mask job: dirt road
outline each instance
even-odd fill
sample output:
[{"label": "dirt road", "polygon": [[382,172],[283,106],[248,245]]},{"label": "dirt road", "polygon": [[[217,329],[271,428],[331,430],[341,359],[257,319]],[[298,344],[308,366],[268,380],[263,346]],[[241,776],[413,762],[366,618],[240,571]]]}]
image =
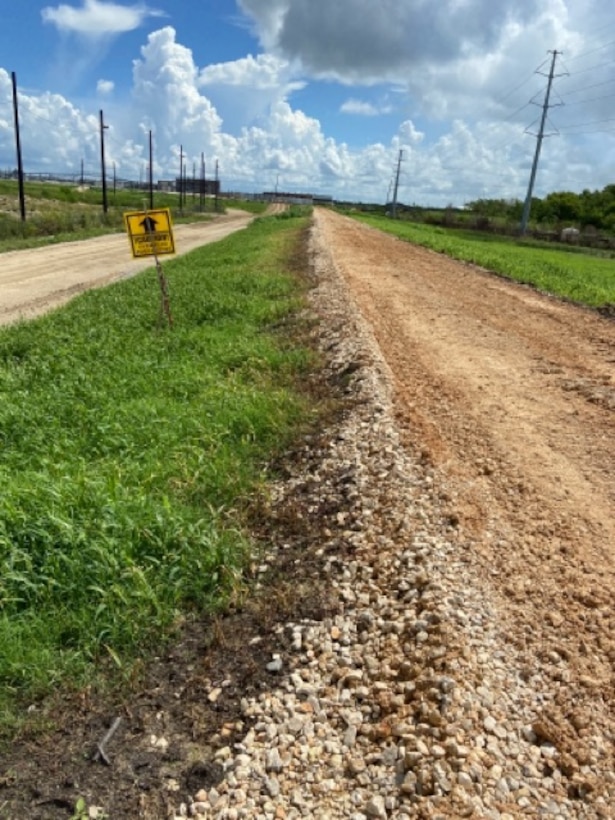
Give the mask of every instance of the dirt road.
[{"label": "dirt road", "polygon": [[[132,259],[128,240],[125,234],[111,234],[92,239],[0,254],[0,324],[6,324],[21,318],[30,318],[65,303],[79,293],[89,288],[104,286],[118,279],[127,277],[154,264],[151,257]],[[230,211],[211,221],[175,226],[174,231],[177,254],[185,253],[201,245],[216,241],[239,229],[246,227],[253,217],[242,211]]]},{"label": "dirt road", "polygon": [[393,379],[396,410],[409,447],[433,464],[445,510],[456,527],[467,559],[498,603],[501,635],[526,661],[518,673],[531,676],[543,664],[554,685],[548,719],[561,747],[573,752],[586,741],[590,726],[600,723],[611,737],[615,726],[613,671],[615,653],[615,322],[476,269],[386,236],[330,212],[320,211],[317,218],[327,244],[362,314],[367,319]]},{"label": "dirt road", "polygon": [[508,562],[522,558],[535,580],[535,559],[547,559],[549,566],[541,568],[555,579],[553,594],[562,587],[562,570],[567,566],[573,571],[578,598],[578,570],[587,564],[609,586],[613,579],[613,551],[615,547],[615,324],[611,321],[423,249],[387,237],[333,214],[321,212],[319,217],[333,253],[365,318],[369,321],[396,383],[398,410],[415,445],[426,451],[451,485],[451,514],[459,518],[459,525],[482,542],[502,537],[515,540],[514,550],[495,551],[484,542],[485,554],[509,570]]}]

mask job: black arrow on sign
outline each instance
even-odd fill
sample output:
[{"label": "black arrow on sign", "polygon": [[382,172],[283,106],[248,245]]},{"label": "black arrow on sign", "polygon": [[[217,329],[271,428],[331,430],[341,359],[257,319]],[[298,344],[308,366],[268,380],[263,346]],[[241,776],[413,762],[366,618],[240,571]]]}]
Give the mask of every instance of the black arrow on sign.
[{"label": "black arrow on sign", "polygon": [[141,227],[143,227],[146,233],[152,233],[156,232],[157,220],[149,216],[147,216],[139,223]]}]

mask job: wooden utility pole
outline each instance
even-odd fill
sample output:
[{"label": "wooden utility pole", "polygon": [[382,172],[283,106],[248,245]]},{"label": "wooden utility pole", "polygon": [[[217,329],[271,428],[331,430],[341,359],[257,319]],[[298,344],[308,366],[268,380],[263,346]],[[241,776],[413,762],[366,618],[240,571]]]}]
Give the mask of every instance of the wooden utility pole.
[{"label": "wooden utility pole", "polygon": [[184,159],[183,149],[183,145],[180,145],[180,158],[179,181],[179,202],[180,212],[184,211],[183,210],[183,174],[184,164],[183,157]]},{"label": "wooden utility pole", "polygon": [[150,209],[153,209],[154,205],[153,173],[153,144],[152,129],[149,132],[149,205]]},{"label": "wooden utility pole", "polygon": [[105,150],[104,131],[109,127],[104,124],[104,119],[103,110],[100,110],[100,136],[101,158],[102,182],[103,212],[107,213],[108,209],[107,186],[105,160]]},{"label": "wooden utility pole", "polygon": [[204,205],[205,191],[205,166],[204,151],[201,154],[201,172],[200,195],[200,211],[203,212]]},{"label": "wooden utility pole", "polygon": [[16,145],[17,157],[18,183],[21,220],[26,221],[26,213],[23,166],[20,133],[17,88],[16,72],[12,72],[13,101]]},{"label": "wooden utility pole", "polygon": [[218,203],[219,193],[219,162],[220,161],[216,160],[215,169],[215,190],[214,194],[215,198],[215,211],[218,212],[219,202]]}]

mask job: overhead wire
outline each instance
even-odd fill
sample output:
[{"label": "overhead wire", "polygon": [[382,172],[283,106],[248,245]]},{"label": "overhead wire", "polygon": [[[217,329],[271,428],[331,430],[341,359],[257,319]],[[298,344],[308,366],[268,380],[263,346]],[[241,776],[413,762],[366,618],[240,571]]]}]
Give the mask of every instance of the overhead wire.
[{"label": "overhead wire", "polygon": [[[579,97],[592,89],[607,86],[615,82],[615,77],[592,82],[567,90],[565,86],[570,80],[589,73],[612,67],[615,63],[615,59],[610,59],[577,69],[570,69],[565,76],[557,78],[553,90],[563,106],[569,110],[574,106],[585,106],[615,97],[615,92],[592,97]],[[612,37],[605,42],[600,42],[594,47],[589,48],[579,54],[567,59],[564,64],[567,69],[568,64],[575,63],[579,60],[589,57],[615,45],[615,41]],[[583,124],[579,123],[559,126],[559,131],[566,132],[570,135],[582,133],[572,129],[585,127],[594,123]],[[604,37],[604,29],[600,29],[599,33]],[[615,23],[607,28],[609,29],[615,28]],[[576,95],[576,99],[571,99],[572,95]]]},{"label": "overhead wire", "polygon": [[587,51],[568,59],[568,62],[572,62],[578,60],[596,53],[606,48],[615,44],[615,40],[608,41],[609,42],[588,51]]},{"label": "overhead wire", "polygon": [[536,70],[534,70],[523,80],[516,86],[511,89],[502,96],[494,101],[496,104],[504,102],[508,98],[517,91],[521,89],[527,82],[529,82],[536,73]]},{"label": "overhead wire", "polygon": [[598,83],[595,83],[565,92],[567,95],[579,93],[582,91],[590,90],[590,89],[610,84],[615,82],[615,77]]}]

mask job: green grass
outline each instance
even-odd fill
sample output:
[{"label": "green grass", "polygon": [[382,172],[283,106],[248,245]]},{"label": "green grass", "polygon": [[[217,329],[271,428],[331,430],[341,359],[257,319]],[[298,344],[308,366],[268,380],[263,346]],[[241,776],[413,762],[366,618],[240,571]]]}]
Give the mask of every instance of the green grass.
[{"label": "green grass", "polygon": [[[43,182],[27,182],[25,186],[26,202],[26,222],[20,220],[17,182],[0,179],[0,252],[35,247],[55,243],[89,238],[105,234],[124,231],[123,213],[128,210],[141,210],[148,205],[149,197],[147,191],[108,189],[108,209],[105,214],[102,209],[102,193],[100,189],[80,189],[76,186]],[[184,205],[180,210],[176,194],[154,192],[154,208],[170,207],[174,223],[201,221],[214,217],[215,201],[207,197],[201,212],[199,197],[189,194]],[[218,211],[223,212],[228,208],[237,208],[257,214],[263,213],[268,204],[260,202],[226,199],[218,200]]]},{"label": "green grass", "polygon": [[58,682],[82,683],[105,657],[122,667],[162,639],[190,610],[209,611],[221,606],[236,589],[250,551],[242,520],[249,499],[263,487],[265,462],[287,442],[312,413],[296,388],[297,380],[313,363],[308,351],[292,346],[281,330],[300,303],[302,285],[286,266],[306,220],[260,219],[242,233],[166,263],[174,325],[172,330],[159,322],[159,290],[154,270],[104,289],[88,292],[59,311],[31,322],[0,330],[0,706],[5,727],[14,721],[16,705],[49,692]]},{"label": "green grass", "polygon": [[257,200],[229,199],[225,199],[221,202],[228,208],[238,208],[247,211],[256,215],[262,215],[268,207],[268,202]]},{"label": "green grass", "polygon": [[[102,188],[90,187],[81,188],[76,185],[47,182],[39,182],[27,180],[24,186],[25,194],[33,203],[37,200],[45,200],[60,204],[71,205],[81,204],[102,207]],[[107,188],[108,204],[123,208],[142,208],[144,199],[149,197],[148,191],[117,188],[114,193],[112,184],[108,179]],[[5,197],[17,200],[18,195],[18,184],[15,180],[0,179],[0,197]],[[174,207],[177,203],[177,195],[163,192],[155,192],[155,207]]]},{"label": "green grass", "polygon": [[472,234],[421,224],[396,221],[382,217],[368,217],[353,215],[369,225],[396,235],[403,239],[458,259],[478,265],[519,282],[531,285],[543,291],[597,308],[615,304],[615,260],[605,258],[601,253],[580,252],[579,248],[555,250],[551,246],[523,240],[507,239],[486,234]]}]

